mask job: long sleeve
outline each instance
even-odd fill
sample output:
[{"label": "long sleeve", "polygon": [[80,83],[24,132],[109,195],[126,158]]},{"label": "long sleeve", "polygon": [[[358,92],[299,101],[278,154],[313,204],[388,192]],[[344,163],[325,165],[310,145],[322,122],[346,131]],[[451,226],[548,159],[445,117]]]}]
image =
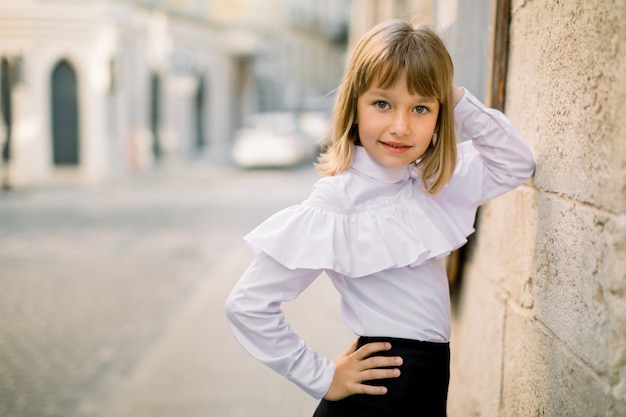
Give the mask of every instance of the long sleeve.
[{"label": "long sleeve", "polygon": [[[457,167],[454,175],[437,200],[457,203],[463,202],[476,207],[528,181],[534,172],[534,161],[528,145],[520,133],[504,114],[497,110],[487,108],[466,90],[464,96],[455,108],[455,127],[461,135],[470,139],[458,145]],[[453,204],[450,208],[459,206]]]},{"label": "long sleeve", "polygon": [[312,396],[319,399],[327,392],[334,375],[334,362],[319,356],[296,335],[288,324],[280,307],[282,302],[292,300],[314,281],[321,271],[309,269],[290,270],[266,254],[260,253],[242,276],[232,291],[226,302],[225,308],[230,328],[235,338],[245,350],[258,360],[293,382]]}]

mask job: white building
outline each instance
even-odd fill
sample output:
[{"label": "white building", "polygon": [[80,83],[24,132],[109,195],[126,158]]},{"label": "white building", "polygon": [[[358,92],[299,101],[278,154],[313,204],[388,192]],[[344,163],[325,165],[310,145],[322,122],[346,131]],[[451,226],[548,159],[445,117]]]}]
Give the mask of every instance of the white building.
[{"label": "white building", "polygon": [[[322,97],[336,86],[343,64],[349,3],[332,1],[174,0],[0,0],[0,106],[2,110],[0,141],[4,157],[0,166],[12,187],[70,178],[85,181],[94,181],[149,167],[161,157],[172,155],[222,162],[229,160],[231,137],[243,115],[250,112],[304,108],[323,104],[314,97]],[[298,15],[303,21],[291,24]]]}]

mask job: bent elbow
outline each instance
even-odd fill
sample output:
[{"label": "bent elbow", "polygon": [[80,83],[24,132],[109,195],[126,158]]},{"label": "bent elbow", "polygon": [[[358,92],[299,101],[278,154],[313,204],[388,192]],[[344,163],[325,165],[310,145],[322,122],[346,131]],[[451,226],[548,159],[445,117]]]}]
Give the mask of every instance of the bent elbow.
[{"label": "bent elbow", "polygon": [[535,168],[535,164],[531,156],[530,158],[520,161],[519,165],[516,170],[516,175],[514,176],[518,185],[524,184],[532,178],[534,174]]},{"label": "bent elbow", "polygon": [[535,170],[535,166],[536,166],[534,158],[529,145],[527,143],[526,146],[526,153],[525,151],[522,158],[522,163],[524,164],[528,178],[529,180],[533,175]]},{"label": "bent elbow", "polygon": [[535,168],[536,166],[532,154],[529,153],[526,158],[522,161],[523,164],[520,170],[521,174],[522,173],[521,177],[523,178],[523,184],[532,178],[535,172]]},{"label": "bent elbow", "polygon": [[240,318],[242,314],[242,309],[241,305],[237,301],[235,294],[231,294],[226,300],[224,306],[224,310],[226,318],[229,323],[234,324],[240,322]]},{"label": "bent elbow", "polygon": [[531,159],[528,169],[528,179],[532,178],[535,172],[536,165],[534,161]]},{"label": "bent elbow", "polygon": [[505,169],[508,171],[508,175],[512,177],[513,181],[516,185],[521,185],[531,179],[535,171],[535,161],[528,145],[524,143],[526,146],[517,152],[515,160],[509,163]]}]

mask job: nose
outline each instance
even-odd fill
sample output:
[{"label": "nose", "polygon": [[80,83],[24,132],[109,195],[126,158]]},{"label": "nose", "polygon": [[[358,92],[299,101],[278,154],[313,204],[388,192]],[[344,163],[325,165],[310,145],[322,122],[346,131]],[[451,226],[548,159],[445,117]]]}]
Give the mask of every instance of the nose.
[{"label": "nose", "polygon": [[394,135],[399,137],[410,134],[408,119],[408,115],[403,112],[396,112],[394,114],[389,127],[389,132]]}]

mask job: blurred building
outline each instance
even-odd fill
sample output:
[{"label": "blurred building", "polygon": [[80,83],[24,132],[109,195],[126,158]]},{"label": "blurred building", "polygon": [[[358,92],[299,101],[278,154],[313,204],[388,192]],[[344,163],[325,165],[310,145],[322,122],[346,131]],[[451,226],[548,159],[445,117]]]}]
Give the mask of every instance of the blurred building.
[{"label": "blurred building", "polygon": [[443,38],[455,64],[455,83],[466,87],[482,100],[485,96],[489,59],[488,53],[492,0],[487,0],[364,0],[352,2],[349,41],[351,48],[365,32],[378,23],[396,17],[411,19],[431,25]]},{"label": "blurred building", "polygon": [[173,155],[186,158],[202,158],[216,162],[228,162],[233,131],[245,114],[261,111],[327,109],[330,101],[324,97],[335,88],[343,67],[346,42],[349,1],[275,0],[70,0],[0,0],[0,88],[2,113],[0,135],[3,157],[1,166],[5,180],[13,186],[46,182],[53,179],[97,180],[152,166],[160,159]]}]

